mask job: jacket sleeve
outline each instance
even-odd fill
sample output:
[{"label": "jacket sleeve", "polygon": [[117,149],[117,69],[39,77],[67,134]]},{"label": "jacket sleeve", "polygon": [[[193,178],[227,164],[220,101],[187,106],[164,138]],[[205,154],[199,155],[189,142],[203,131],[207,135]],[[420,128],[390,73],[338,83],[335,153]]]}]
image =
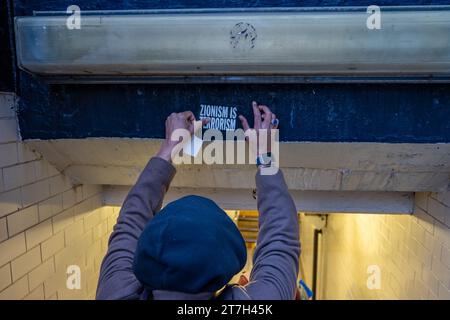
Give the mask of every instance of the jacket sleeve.
[{"label": "jacket sleeve", "polygon": [[259,169],[256,176],[257,196],[257,202],[259,213],[259,233],[253,259],[253,266],[248,284],[244,287],[234,287],[230,299],[286,300],[294,299],[297,283],[300,249],[298,220],[295,205],[289,193],[281,169],[274,175],[261,175]]},{"label": "jacket sleeve", "polygon": [[143,290],[143,288],[133,273],[133,265],[134,255],[138,239],[146,225],[160,209],[162,204],[163,198],[176,171],[174,167],[168,162],[160,158],[154,157],[148,163],[135,184],[130,191],[123,204],[116,224],[110,237],[107,252],[102,262],[96,296],[97,299],[138,299]]}]

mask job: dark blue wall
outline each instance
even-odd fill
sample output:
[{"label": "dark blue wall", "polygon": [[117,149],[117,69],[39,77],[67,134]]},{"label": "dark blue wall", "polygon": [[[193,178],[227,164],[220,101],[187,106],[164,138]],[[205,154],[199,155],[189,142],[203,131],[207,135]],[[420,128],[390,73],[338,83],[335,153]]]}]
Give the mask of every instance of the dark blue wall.
[{"label": "dark blue wall", "polygon": [[250,7],[314,7],[337,6],[367,6],[376,4],[380,6],[409,5],[442,5],[449,4],[449,0],[380,0],[376,1],[372,0],[116,0],[79,0],[75,2],[72,0],[15,0],[15,5],[16,15],[31,15],[34,10],[54,10],[65,11],[68,6],[74,4],[79,5],[82,10],[119,10],[142,9],[166,9],[189,8],[227,8]]},{"label": "dark blue wall", "polygon": [[283,141],[367,141],[390,142],[450,142],[450,91],[448,86],[424,85],[417,87],[413,85],[369,85],[355,84],[337,85],[161,85],[57,86],[51,87],[50,101],[41,101],[46,95],[31,87],[27,90],[28,94],[22,96],[22,105],[28,106],[21,114],[21,131],[24,138],[76,138],[106,136],[127,137],[163,137],[165,117],[172,112],[182,111],[190,107],[198,116],[200,104],[212,104],[237,106],[239,111],[250,118],[250,102],[254,99],[268,104],[281,120],[280,133]]},{"label": "dark blue wall", "polygon": [[8,5],[11,4],[7,1],[0,1],[0,91],[10,92],[14,90],[14,75],[13,52],[12,47],[13,47],[11,27],[12,25],[11,13],[13,8]]},{"label": "dark blue wall", "polygon": [[[210,85],[47,85],[39,79],[18,71],[18,93],[21,99],[19,116],[22,138],[27,139],[77,138],[107,136],[112,137],[163,137],[164,118],[172,112],[190,109],[197,113],[200,104],[221,104],[237,106],[242,113],[249,115],[251,101],[255,100],[268,104],[281,120],[281,139],[285,141],[346,141],[387,142],[450,142],[450,84],[356,84],[240,85],[232,84]],[[76,3],[84,10],[225,7],[299,6],[374,5],[374,0],[342,1],[337,0],[321,1],[317,0],[295,1],[289,0],[267,1],[187,1],[139,1],[83,0]],[[14,3],[14,15],[31,15],[33,10],[63,10],[74,1],[20,0]],[[450,1],[385,0],[375,2],[379,5],[400,5],[450,4]]]}]

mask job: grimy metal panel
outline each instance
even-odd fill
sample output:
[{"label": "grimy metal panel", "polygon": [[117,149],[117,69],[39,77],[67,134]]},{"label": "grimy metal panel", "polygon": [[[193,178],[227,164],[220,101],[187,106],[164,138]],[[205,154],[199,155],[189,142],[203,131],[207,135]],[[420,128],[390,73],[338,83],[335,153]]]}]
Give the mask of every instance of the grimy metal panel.
[{"label": "grimy metal panel", "polygon": [[231,11],[161,11],[157,13],[130,14],[126,12],[84,14],[80,21],[79,29],[71,29],[66,26],[67,16],[40,15],[35,17],[16,17],[16,40],[19,65],[25,70],[42,75],[67,75],[91,77],[97,75],[124,77],[140,75],[178,76],[193,75],[279,75],[294,76],[323,75],[327,76],[338,75],[394,76],[419,75],[423,76],[450,75],[450,8],[382,8],[382,28],[374,30],[366,27],[368,16],[366,7],[345,10],[335,8],[328,10],[314,8],[283,10],[275,8],[265,10]]}]

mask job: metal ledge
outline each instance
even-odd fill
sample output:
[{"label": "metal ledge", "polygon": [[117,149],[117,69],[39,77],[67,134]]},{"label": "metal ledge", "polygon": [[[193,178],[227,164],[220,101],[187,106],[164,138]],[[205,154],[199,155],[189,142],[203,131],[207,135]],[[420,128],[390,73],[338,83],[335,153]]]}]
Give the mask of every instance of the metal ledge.
[{"label": "metal ledge", "polygon": [[[299,191],[295,190],[290,193],[299,212],[330,213],[354,213],[359,214],[363,213],[374,214],[412,214],[414,203],[414,194],[406,192],[355,192],[349,191],[345,192],[329,191]],[[164,199],[164,205],[181,197],[192,194],[200,195],[212,199],[225,210],[257,210],[257,200],[253,198],[251,189],[235,189],[187,188],[181,188],[171,187],[168,191]],[[105,205],[121,206],[130,188],[123,186],[106,186],[104,190],[104,195],[103,200]]]},{"label": "metal ledge", "polygon": [[267,82],[331,82],[335,81],[390,82],[449,82],[450,70],[450,11],[449,6],[381,8],[382,29],[370,31],[365,25],[369,15],[364,8],[308,8],[284,10],[223,10],[178,12],[168,11],[133,13],[81,13],[81,29],[68,29],[66,25],[67,16],[49,13],[16,18],[16,41],[19,66],[29,72],[48,77],[49,81],[60,82],[94,81],[99,83],[106,82],[187,82],[210,82],[212,77],[217,82],[257,82],[260,77]]}]

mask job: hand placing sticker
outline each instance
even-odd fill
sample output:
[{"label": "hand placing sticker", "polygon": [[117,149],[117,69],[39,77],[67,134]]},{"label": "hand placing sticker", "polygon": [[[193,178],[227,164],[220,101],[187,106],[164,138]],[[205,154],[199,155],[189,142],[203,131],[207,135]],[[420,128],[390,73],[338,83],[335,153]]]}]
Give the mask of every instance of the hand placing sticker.
[{"label": "hand placing sticker", "polygon": [[[203,119],[197,122],[194,115],[191,111],[185,111],[180,113],[172,113],[166,120],[165,124],[166,132],[166,136],[164,141],[161,146],[159,151],[156,156],[161,158],[169,162],[172,161],[171,157],[173,149],[181,142],[181,139],[173,139],[175,131],[185,130],[186,134],[190,134],[191,139],[188,139],[197,148],[197,153],[200,148],[198,147],[199,141],[195,142],[195,132],[204,125],[208,123],[210,119]],[[192,152],[195,148],[191,148]]]}]

